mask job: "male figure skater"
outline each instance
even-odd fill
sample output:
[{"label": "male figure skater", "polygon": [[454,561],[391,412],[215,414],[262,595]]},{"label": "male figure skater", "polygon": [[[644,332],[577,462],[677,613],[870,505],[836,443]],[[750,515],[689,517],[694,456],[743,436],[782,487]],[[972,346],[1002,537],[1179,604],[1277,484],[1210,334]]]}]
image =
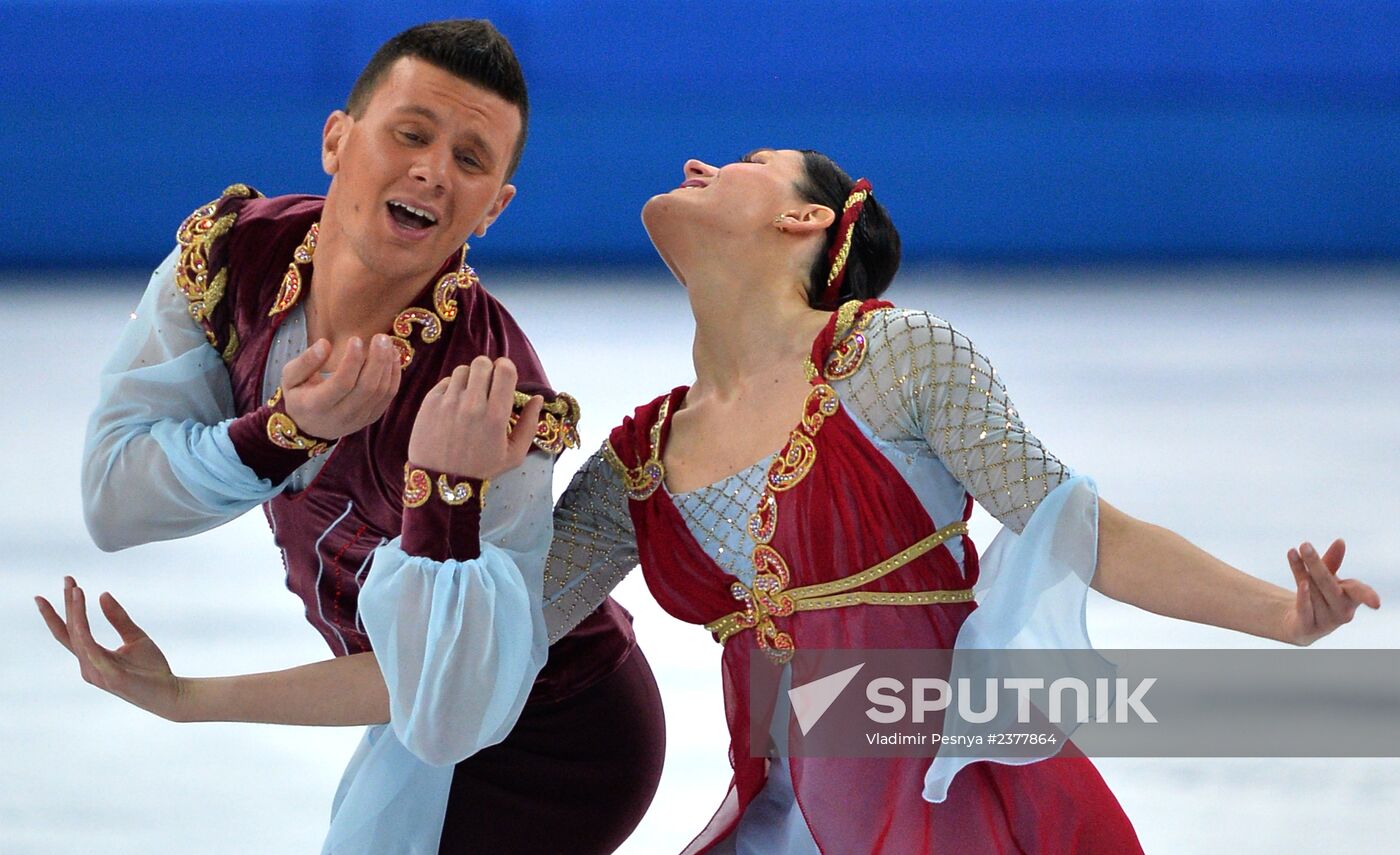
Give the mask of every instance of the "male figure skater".
[{"label": "male figure skater", "polygon": [[[483,236],[510,203],[529,116],[525,80],[510,45],[487,21],[458,20],[419,25],[380,47],[324,129],[320,158],[331,180],[327,195],[268,198],[237,184],[181,224],[176,251],[160,266],[108,366],[84,451],[83,489],[88,530],[105,551],[194,534],[262,505],[286,562],[288,585],[345,668],[380,668],[389,693],[332,715],[341,724],[393,721],[393,731],[371,728],[340,791],[327,851],[417,852],[422,839],[437,838],[440,852],[611,852],[639,822],[659,780],[663,735],[655,684],[623,609],[611,600],[550,647],[540,610],[542,567],[550,540],[552,455],[576,443],[577,404],[552,392],[527,338],[465,263],[467,236]],[[453,764],[449,797],[428,799],[412,780],[435,764]],[[306,697],[307,707],[278,718],[327,723],[327,713]],[[483,410],[494,419],[485,430],[463,430]],[[464,686],[493,685],[490,697],[473,696]],[[126,618],[114,601],[103,598],[108,617]],[[235,564],[237,556],[211,556],[212,565]]]}]

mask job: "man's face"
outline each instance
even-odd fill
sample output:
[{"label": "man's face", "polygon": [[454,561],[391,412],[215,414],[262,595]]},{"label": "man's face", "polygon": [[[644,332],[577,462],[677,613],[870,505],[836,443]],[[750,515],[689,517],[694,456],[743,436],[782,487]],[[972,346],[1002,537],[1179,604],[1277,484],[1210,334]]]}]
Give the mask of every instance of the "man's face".
[{"label": "man's face", "polygon": [[422,279],[433,273],[471,234],[483,235],[513,197],[516,189],[504,181],[521,128],[520,110],[496,94],[417,58],[403,57],[385,72],[359,119],[338,111],[329,118],[323,136],[323,166],[332,179],[322,233],[334,228],[370,271],[391,280]]}]

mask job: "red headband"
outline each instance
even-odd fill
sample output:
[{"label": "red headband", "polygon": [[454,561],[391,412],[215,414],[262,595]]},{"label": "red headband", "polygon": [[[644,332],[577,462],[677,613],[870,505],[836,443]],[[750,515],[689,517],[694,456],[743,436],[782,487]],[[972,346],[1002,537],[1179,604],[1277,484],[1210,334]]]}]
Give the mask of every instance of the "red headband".
[{"label": "red headband", "polygon": [[845,277],[846,264],[852,241],[854,227],[861,214],[864,204],[873,191],[871,185],[865,178],[857,180],[845,202],[836,237],[827,253],[830,266],[827,285],[823,292],[820,305],[827,308],[836,309],[841,289]]}]

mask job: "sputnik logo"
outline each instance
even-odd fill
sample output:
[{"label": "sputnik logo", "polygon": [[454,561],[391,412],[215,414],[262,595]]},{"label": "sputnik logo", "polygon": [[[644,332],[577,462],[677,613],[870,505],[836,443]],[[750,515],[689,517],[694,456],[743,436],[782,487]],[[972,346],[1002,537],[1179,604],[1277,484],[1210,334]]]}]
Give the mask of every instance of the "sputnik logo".
[{"label": "sputnik logo", "polygon": [[802,735],[807,735],[865,665],[864,662],[844,670],[788,690],[788,695]]}]

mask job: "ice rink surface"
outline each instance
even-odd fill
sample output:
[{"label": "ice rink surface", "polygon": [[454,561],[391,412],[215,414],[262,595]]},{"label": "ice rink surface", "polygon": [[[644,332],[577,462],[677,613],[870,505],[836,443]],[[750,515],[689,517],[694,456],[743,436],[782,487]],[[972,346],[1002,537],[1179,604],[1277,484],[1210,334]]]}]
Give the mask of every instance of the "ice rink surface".
[{"label": "ice rink surface", "polygon": [[[1368,580],[1387,603],[1318,644],[1338,648],[1400,647],[1400,269],[1380,267],[1265,270],[1233,267],[1171,272],[938,270],[904,276],[888,295],[900,305],[929,309],[965,331],[993,361],[1030,428],[1063,460],[1098,480],[1103,497],[1136,516],[1171,528],[1234,565],[1279,584],[1292,584],[1284,553],[1302,540],[1348,539],[1346,574]],[[151,717],[82,683],[72,658],[49,638],[32,603],[33,594],[60,595],[62,574],[72,573],[93,593],[110,589],[165,650],[178,674],[212,675],[282,668],[328,655],[282,582],[282,567],[261,513],[196,538],[103,555],[82,528],[78,489],[79,450],[98,370],[145,284],[142,276],[65,276],[0,279],[0,437],[0,534],[0,852],[9,855],[264,855],[318,852],[336,782],[360,731],[240,725],[176,725]],[[1097,761],[1151,853],[1381,853],[1400,837],[1400,759],[1109,759]],[[555,385],[581,399],[584,448],[560,459],[557,489],[631,408],[690,378],[691,319],[681,289],[656,277],[491,276],[484,279],[529,332]],[[660,613],[636,573],[617,590],[662,685],[670,734],[665,776],[650,813],[621,853],[649,855],[677,852],[708,821],[728,782],[716,645],[707,633]],[[1161,618],[1093,595],[1089,624],[1099,647],[1267,647],[1269,642]],[[989,544],[997,524],[982,514],[974,521],[973,540]],[[1299,740],[1326,740],[1324,725]]]}]

